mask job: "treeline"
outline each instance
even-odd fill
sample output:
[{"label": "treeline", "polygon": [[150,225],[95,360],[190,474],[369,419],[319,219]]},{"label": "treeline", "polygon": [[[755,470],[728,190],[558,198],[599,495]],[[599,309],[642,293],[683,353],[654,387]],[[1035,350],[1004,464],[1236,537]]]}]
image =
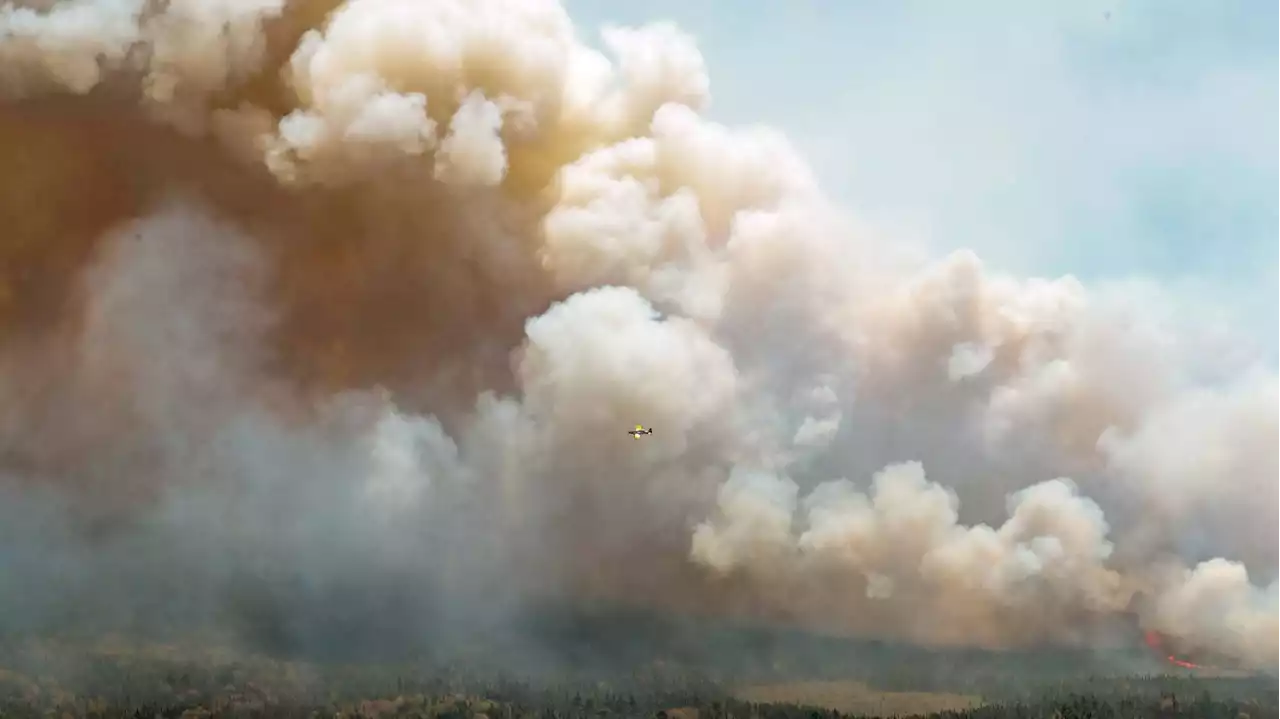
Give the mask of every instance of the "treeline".
[{"label": "treeline", "polygon": [[438,717],[442,719],[549,719],[635,717],[678,719],[833,719],[847,715],[793,704],[754,704],[735,698],[734,686],[826,679],[859,682],[882,692],[939,692],[982,697],[981,708],[926,715],[952,718],[1055,717],[1271,717],[1279,715],[1275,677],[1201,678],[1176,669],[1154,676],[1119,676],[1154,666],[1122,654],[1103,656],[1066,652],[995,653],[972,650],[930,650],[886,643],[850,641],[761,628],[706,625],[638,617],[542,617],[536,633],[509,644],[479,640],[444,661],[438,656],[402,661],[327,661],[295,655],[219,650],[206,641],[100,641],[84,637],[0,639],[0,717],[288,717]]},{"label": "treeline", "polygon": [[1216,698],[1205,692],[1190,701],[1180,701],[1175,693],[1157,698],[1141,696],[1100,696],[1089,694],[1072,694],[1033,701],[991,705],[968,710],[939,712],[927,715],[928,719],[1168,719],[1176,717],[1193,717],[1197,719],[1257,719],[1276,716],[1278,710],[1274,697],[1268,702]]},{"label": "treeline", "polygon": [[[225,697],[206,702],[127,701],[112,703],[97,699],[71,700],[49,705],[10,698],[0,699],[0,717],[124,718],[215,719],[248,717],[366,719],[618,719],[841,719],[862,716],[796,705],[746,703],[733,700],[689,703],[655,711],[644,706],[650,703],[629,695],[578,696],[541,705],[451,696],[400,695],[393,698],[321,703],[288,703],[236,696]],[[1182,702],[1172,695],[1156,699],[1128,697],[1105,698],[1089,695],[1072,695],[1039,701],[986,706],[962,711],[946,711],[922,715],[922,719],[1167,719],[1190,716],[1199,719],[1260,719],[1277,715],[1277,705],[1201,696]]]},{"label": "treeline", "polygon": [[[60,666],[28,656],[25,661],[45,664],[46,675],[31,675],[0,668],[0,717],[180,717],[184,719],[211,719],[223,717],[298,717],[480,719],[835,719],[857,716],[808,706],[754,703],[733,698],[722,686],[698,677],[687,677],[655,671],[634,673],[628,681],[544,685],[511,678],[478,678],[459,670],[416,671],[406,666],[306,666],[263,660],[219,665],[119,653]],[[923,716],[940,719],[1120,718],[1129,719],[1180,717],[1258,719],[1280,715],[1275,686],[1262,681],[1208,680],[1169,676],[1128,679],[1095,679],[1043,689],[1038,695],[1006,700],[967,710],[932,713]]]}]

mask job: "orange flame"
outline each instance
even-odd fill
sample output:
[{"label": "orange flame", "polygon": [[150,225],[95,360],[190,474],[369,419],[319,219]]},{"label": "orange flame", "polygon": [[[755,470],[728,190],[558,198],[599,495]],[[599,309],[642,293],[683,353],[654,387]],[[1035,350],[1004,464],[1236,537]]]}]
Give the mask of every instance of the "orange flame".
[{"label": "orange flame", "polygon": [[1165,656],[1166,660],[1171,663],[1182,668],[1197,669],[1202,667],[1194,663],[1180,659],[1173,655],[1166,652],[1161,636],[1156,631],[1146,631],[1145,636],[1146,644],[1155,651]]}]

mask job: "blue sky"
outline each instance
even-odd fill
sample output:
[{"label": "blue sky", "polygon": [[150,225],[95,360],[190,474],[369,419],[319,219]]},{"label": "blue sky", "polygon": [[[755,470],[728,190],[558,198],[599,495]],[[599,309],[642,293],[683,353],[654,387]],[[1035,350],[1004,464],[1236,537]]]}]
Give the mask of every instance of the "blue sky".
[{"label": "blue sky", "polygon": [[1273,0],[1074,0],[1059,2],[904,0],[566,0],[584,38],[595,43],[600,25],[671,20],[695,36],[711,70],[712,118],[732,124],[763,123],[782,128],[809,159],[831,194],[883,231],[944,250],[969,246],[1000,269],[1043,275],[1073,274],[1091,283],[1138,278],[1157,281],[1193,304],[1219,304],[1274,351],[1277,331],[1278,204],[1278,4]]}]

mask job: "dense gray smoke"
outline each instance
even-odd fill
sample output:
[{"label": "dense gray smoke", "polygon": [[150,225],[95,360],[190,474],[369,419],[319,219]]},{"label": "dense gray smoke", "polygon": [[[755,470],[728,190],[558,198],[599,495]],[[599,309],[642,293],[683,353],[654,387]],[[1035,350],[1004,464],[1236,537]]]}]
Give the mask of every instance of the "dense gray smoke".
[{"label": "dense gray smoke", "polygon": [[[431,634],[548,598],[625,602],[672,611],[783,619],[819,629],[950,645],[1095,644],[1134,620],[1188,651],[1207,651],[1264,669],[1277,661],[1278,388],[1275,370],[1220,350],[1148,294],[1094,291],[1071,278],[1021,280],[991,271],[967,251],[929,261],[861,231],[831,204],[784,137],[765,129],[724,128],[699,115],[709,98],[706,68],[691,39],[670,25],[605,31],[609,58],[587,47],[553,0],[77,0],[0,6],[0,624],[60,628],[77,616],[141,626],[160,618],[305,637],[356,615],[396,619],[388,634]],[[637,422],[657,429],[639,442],[626,434]]]}]

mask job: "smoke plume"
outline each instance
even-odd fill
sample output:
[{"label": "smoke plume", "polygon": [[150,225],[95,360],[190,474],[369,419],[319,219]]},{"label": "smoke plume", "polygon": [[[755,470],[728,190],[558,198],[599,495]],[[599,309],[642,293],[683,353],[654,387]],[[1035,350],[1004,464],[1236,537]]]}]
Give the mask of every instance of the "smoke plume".
[{"label": "smoke plume", "polygon": [[[862,231],[830,202],[784,136],[764,128],[728,128],[707,120],[708,72],[691,38],[669,24],[604,32],[605,55],[586,45],[554,0],[19,0],[0,9],[0,625],[57,628],[88,619],[140,627],[164,617],[305,639],[359,618],[394,618],[385,635],[434,635],[544,598],[625,602],[669,610],[785,620],[824,630],[954,645],[1096,644],[1133,619],[1179,645],[1267,669],[1277,658],[1277,378],[1272,368],[1245,366],[1140,293],[1098,291],[1072,279],[1017,279],[989,269],[968,251],[928,260]],[[637,442],[626,434],[638,422],[657,430]]]}]

